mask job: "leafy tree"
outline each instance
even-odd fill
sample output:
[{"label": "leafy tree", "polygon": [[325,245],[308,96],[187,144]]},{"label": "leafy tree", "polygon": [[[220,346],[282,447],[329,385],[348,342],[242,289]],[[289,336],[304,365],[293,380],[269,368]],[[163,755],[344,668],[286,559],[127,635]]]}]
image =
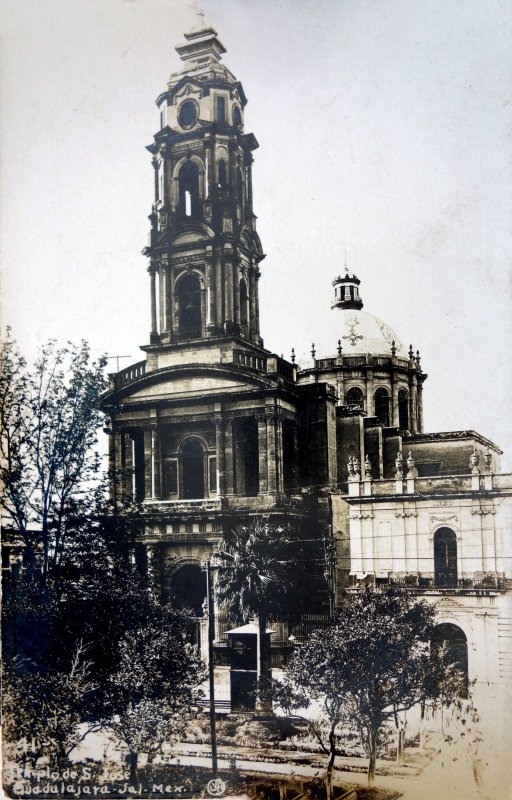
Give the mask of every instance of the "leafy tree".
[{"label": "leafy tree", "polygon": [[231,618],[247,622],[252,618],[257,618],[259,629],[259,654],[260,702],[266,704],[266,699],[261,696],[270,679],[270,650],[265,633],[270,620],[290,620],[301,614],[303,598],[307,596],[308,579],[304,568],[306,561],[304,543],[281,526],[272,526],[268,521],[257,519],[249,525],[245,525],[226,534],[219,546],[220,552],[226,552],[230,558],[218,572],[216,589],[219,603],[228,608]]},{"label": "leafy tree", "polygon": [[187,642],[187,616],[168,607],[161,607],[155,602],[152,619],[141,623],[126,634],[120,643],[118,668],[110,677],[110,688],[113,698],[113,706],[119,709],[119,713],[112,717],[108,724],[111,730],[128,747],[131,781],[140,790],[137,767],[139,752],[147,752],[149,765],[164,742],[169,743],[176,740],[184,732],[194,704],[201,694],[199,685],[204,678],[204,668],[194,647]]},{"label": "leafy tree", "polygon": [[378,738],[385,722],[429,697],[437,697],[442,692],[445,703],[453,700],[460,690],[460,680],[448,682],[443,679],[442,653],[431,654],[429,644],[434,630],[435,610],[425,601],[417,601],[409,595],[395,590],[379,591],[368,588],[350,596],[339,610],[334,624],[325,630],[315,632],[305,644],[297,648],[286,670],[283,685],[275,685],[275,700],[288,711],[307,708],[313,699],[320,702],[329,724],[327,742],[322,738],[320,729],[313,724],[313,729],[329,756],[326,779],[328,798],[332,798],[332,779],[336,750],[336,728],[348,723],[358,730],[369,758],[368,783],[374,783]]},{"label": "leafy tree", "polygon": [[[78,734],[78,726],[81,721],[80,708],[85,696],[93,690],[94,686],[90,679],[90,662],[86,660],[85,648],[82,642],[78,642],[67,670],[38,668],[30,662],[16,659],[3,670],[3,701],[4,723],[3,729],[4,741],[17,749],[22,749],[25,761],[34,765],[39,757],[47,755],[53,767],[60,769],[66,762],[71,751],[86,734]],[[96,726],[90,725],[85,732],[89,732]]]},{"label": "leafy tree", "polygon": [[31,528],[39,531],[38,539],[42,547],[42,573],[46,582],[50,567],[59,563],[68,537],[73,531],[77,518],[90,513],[100,470],[100,456],[94,449],[102,416],[97,402],[106,385],[104,374],[105,358],[92,361],[89,347],[86,342],[61,348],[52,340],[43,347],[30,370],[9,333],[2,347],[0,357],[0,419],[2,426],[0,477],[4,486],[1,504],[4,516],[22,537],[27,554],[35,561],[34,537],[29,534]]}]

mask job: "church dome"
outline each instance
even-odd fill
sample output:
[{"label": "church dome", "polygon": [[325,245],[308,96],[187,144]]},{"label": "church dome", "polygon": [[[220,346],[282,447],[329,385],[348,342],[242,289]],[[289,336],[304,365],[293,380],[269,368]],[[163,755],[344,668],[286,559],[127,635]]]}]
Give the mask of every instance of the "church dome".
[{"label": "church dome", "polygon": [[331,307],[332,310],[328,322],[328,339],[323,331],[312,346],[310,355],[299,357],[298,362],[304,368],[310,367],[312,357],[318,359],[329,358],[341,354],[345,356],[358,355],[388,356],[395,355],[402,358],[408,358],[406,348],[394,330],[380,318],[362,310],[363,302],[359,293],[360,280],[354,275],[349,275],[347,271],[344,277],[338,276],[333,282],[335,294]]},{"label": "church dome", "polygon": [[333,326],[338,334],[338,338],[341,343],[343,355],[354,355],[368,354],[377,355],[390,355],[392,347],[396,348],[396,356],[407,358],[407,351],[395,331],[379,318],[360,309],[342,309],[334,312]]}]

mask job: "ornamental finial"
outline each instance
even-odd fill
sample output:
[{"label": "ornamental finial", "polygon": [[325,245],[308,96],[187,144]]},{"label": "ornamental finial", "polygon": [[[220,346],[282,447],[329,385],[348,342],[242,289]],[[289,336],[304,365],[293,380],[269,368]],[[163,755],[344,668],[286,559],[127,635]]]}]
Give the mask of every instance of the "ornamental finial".
[{"label": "ornamental finial", "polygon": [[484,452],[484,454],[483,459],[486,471],[490,473],[492,461],[492,454],[488,446]]},{"label": "ornamental finial", "polygon": [[470,466],[473,473],[479,473],[478,467],[480,460],[480,456],[474,445],[470,458]]},{"label": "ornamental finial", "polygon": [[338,344],[337,351],[339,356],[343,355],[342,354],[342,350],[341,339],[338,339]]},{"label": "ornamental finial", "polygon": [[394,339],[393,338],[391,345],[391,351],[392,357],[395,357],[396,353],[396,344]]},{"label": "ornamental finial", "polygon": [[291,360],[294,365],[296,358],[296,357],[294,348],[292,346],[291,355]]},{"label": "ornamental finial", "polygon": [[312,358],[315,359],[316,352],[315,345],[316,344],[312,343],[311,352]]},{"label": "ornamental finial", "polygon": [[395,477],[400,478],[404,477],[403,476],[403,461],[402,452],[399,450],[396,457],[395,462]]},{"label": "ornamental finial", "polygon": [[409,356],[409,360],[412,360],[414,357],[414,353],[413,348],[411,343],[410,345],[408,354]]}]

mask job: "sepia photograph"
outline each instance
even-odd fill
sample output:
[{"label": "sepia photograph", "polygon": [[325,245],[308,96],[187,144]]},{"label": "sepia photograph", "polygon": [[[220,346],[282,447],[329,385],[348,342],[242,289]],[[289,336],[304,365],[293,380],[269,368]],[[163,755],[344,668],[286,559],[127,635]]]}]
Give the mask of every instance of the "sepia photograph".
[{"label": "sepia photograph", "polygon": [[3,797],[35,800],[219,798],[245,800],[512,800],[512,313],[512,5],[504,0],[7,0],[0,3],[1,377],[2,710],[1,761]]}]

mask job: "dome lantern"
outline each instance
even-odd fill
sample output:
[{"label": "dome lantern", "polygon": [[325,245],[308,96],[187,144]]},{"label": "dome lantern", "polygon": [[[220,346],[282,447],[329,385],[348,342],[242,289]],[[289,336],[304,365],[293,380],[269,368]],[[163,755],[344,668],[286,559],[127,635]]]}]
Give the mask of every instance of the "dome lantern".
[{"label": "dome lantern", "polygon": [[354,274],[350,276],[347,268],[344,277],[338,276],[333,280],[333,284],[335,292],[334,298],[331,304],[331,308],[354,309],[361,309],[363,306],[363,302],[359,294],[359,289],[360,281]]}]

